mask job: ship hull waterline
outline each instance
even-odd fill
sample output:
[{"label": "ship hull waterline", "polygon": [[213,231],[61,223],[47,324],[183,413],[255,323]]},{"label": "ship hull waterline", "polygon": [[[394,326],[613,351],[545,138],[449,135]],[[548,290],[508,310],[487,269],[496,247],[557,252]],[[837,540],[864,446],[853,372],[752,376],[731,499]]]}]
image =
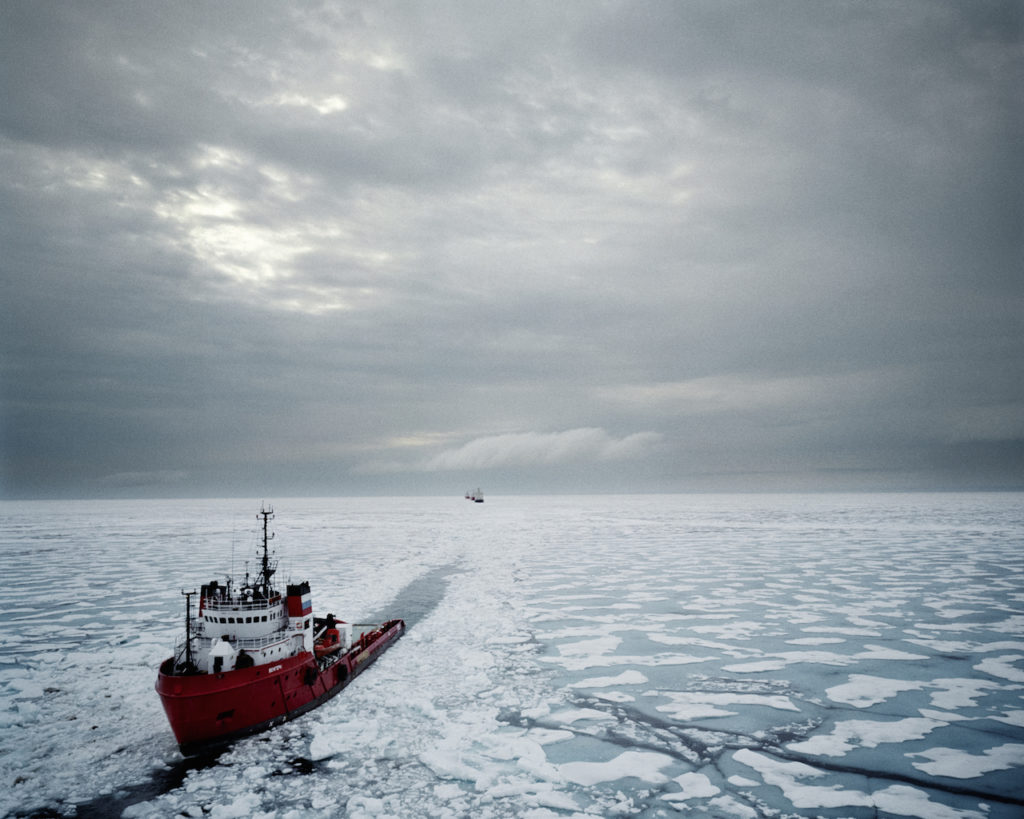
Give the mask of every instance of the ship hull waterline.
[{"label": "ship hull waterline", "polygon": [[216,674],[179,675],[171,673],[175,661],[170,657],[162,663],[155,686],[180,749],[185,756],[193,756],[282,724],[312,710],[338,694],[405,632],[404,620],[392,620],[354,644],[350,649],[322,668],[310,651],[267,665],[262,665]]}]

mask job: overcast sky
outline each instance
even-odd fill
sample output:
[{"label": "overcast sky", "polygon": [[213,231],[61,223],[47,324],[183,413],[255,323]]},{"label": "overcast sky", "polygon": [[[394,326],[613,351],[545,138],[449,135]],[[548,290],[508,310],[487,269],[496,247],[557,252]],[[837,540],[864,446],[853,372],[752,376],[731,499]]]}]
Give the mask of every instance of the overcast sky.
[{"label": "overcast sky", "polygon": [[283,2],[137,3],[8,0],[0,5],[0,437],[2,497],[243,496],[484,493],[1024,488],[1024,306],[1021,3],[902,0],[871,2]]}]

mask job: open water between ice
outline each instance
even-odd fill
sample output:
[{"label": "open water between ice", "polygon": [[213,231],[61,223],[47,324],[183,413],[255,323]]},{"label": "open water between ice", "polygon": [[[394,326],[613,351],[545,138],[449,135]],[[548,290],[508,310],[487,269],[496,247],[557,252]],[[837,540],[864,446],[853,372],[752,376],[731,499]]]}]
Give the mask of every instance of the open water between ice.
[{"label": "open water between ice", "polygon": [[484,505],[456,498],[282,499],[275,504],[279,579],[311,580],[315,610],[359,622],[400,615],[409,632],[338,697],[306,716],[195,763],[181,760],[153,688],[157,667],[184,626],[182,589],[254,567],[258,503],[236,501],[0,502],[0,816],[364,817],[804,816],[1017,817],[1024,813],[1024,501],[1020,494],[896,495],[489,497]]}]

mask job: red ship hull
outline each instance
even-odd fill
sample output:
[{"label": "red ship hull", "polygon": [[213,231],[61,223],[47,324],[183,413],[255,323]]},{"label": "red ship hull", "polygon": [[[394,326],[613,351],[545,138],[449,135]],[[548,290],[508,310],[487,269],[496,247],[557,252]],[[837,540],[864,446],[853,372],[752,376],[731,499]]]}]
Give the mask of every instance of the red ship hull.
[{"label": "red ship hull", "polygon": [[390,620],[375,630],[365,634],[333,662],[322,669],[311,652],[307,652],[272,663],[215,674],[173,674],[174,658],[168,658],[161,666],[155,686],[182,753],[192,755],[288,721],[316,707],[336,695],[404,633],[405,625],[403,620]]}]

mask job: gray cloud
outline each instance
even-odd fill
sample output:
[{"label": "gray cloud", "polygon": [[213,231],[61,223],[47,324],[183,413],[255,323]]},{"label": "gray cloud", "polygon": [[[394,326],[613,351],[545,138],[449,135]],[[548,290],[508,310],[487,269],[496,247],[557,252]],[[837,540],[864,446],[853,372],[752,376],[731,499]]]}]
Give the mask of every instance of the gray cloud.
[{"label": "gray cloud", "polygon": [[[1015,3],[779,3],[441,5],[220,3],[215,6],[17,3],[0,6],[0,150],[6,171],[0,183],[0,345],[0,492],[7,496],[137,493],[446,492],[486,482],[492,492],[794,488],[1018,488],[1023,484],[1022,258],[1020,10]],[[169,485],[123,478],[148,474],[189,478]]]}]

